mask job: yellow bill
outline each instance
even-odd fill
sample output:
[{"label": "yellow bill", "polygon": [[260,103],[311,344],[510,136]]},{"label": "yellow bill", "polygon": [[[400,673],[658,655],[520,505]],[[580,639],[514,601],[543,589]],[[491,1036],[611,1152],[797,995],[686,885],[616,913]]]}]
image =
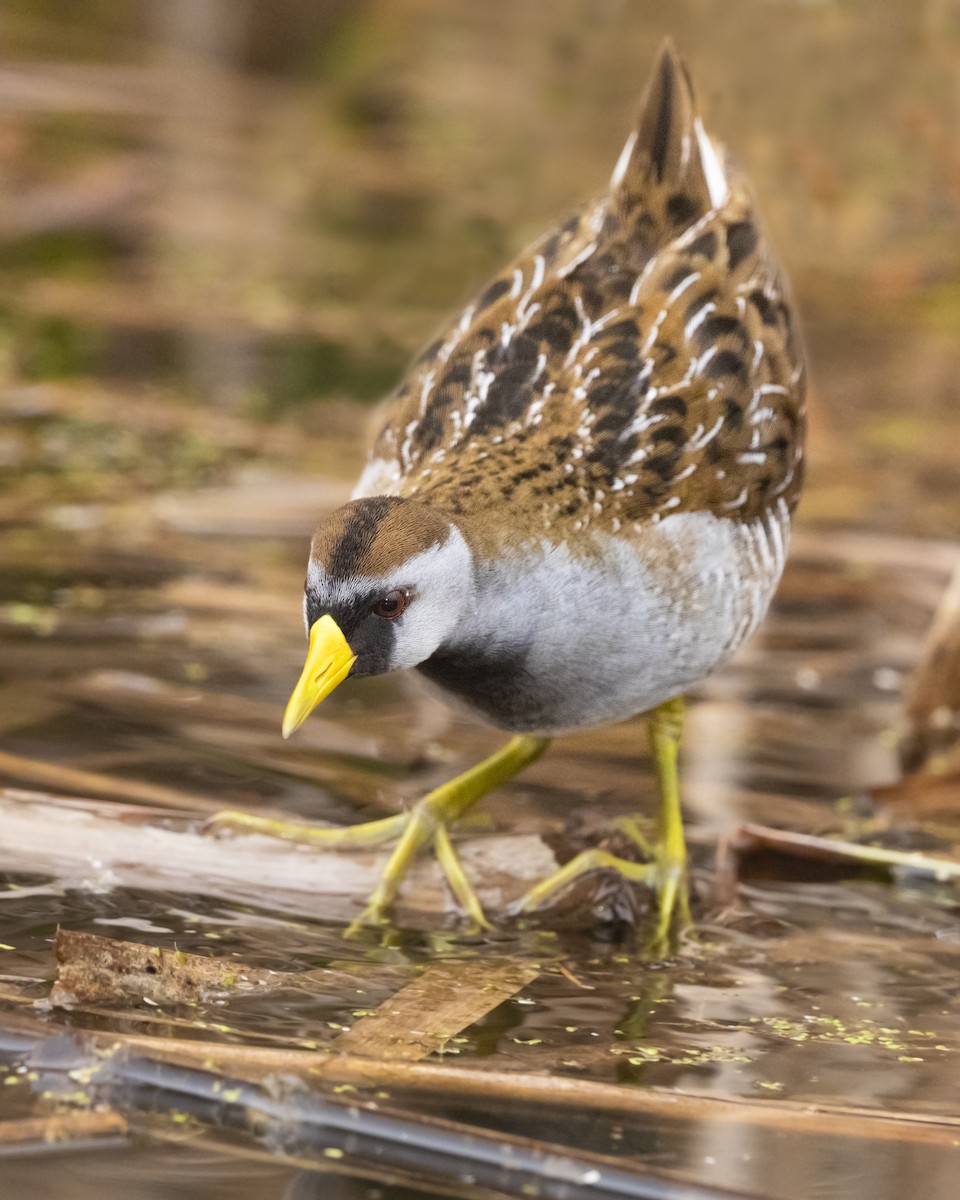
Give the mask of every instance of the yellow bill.
[{"label": "yellow bill", "polygon": [[287,738],[299,727],[316,706],[346,678],[356,659],[339,627],[330,615],[324,615],[315,622],[310,631],[308,653],[305,665],[286,707],[282,727],[283,738]]}]

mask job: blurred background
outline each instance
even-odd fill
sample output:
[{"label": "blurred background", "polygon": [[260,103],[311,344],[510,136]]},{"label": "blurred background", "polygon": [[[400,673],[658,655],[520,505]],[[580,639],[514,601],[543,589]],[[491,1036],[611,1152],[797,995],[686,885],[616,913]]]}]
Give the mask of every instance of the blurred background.
[{"label": "blurred background", "polygon": [[352,473],[361,456],[364,409],[386,392],[446,314],[545,225],[602,187],[627,132],[658,42],[670,33],[692,67],[709,125],[746,165],[796,290],[809,345],[815,390],[813,473],[804,518],[928,536],[955,535],[960,514],[960,0],[587,0],[70,0],[4,0],[0,25],[0,520],[53,510],[55,526],[86,528],[102,519],[96,506],[163,488],[216,482],[253,469],[284,481]]},{"label": "blurred background", "polygon": [[[697,691],[688,726],[684,796],[698,865],[744,816],[785,828],[860,836],[864,790],[898,778],[897,733],[909,680],[957,557],[960,500],[960,0],[54,0],[2,0],[0,7],[0,784],[156,806],[197,817],[230,803],[348,822],[394,811],[493,748],[497,737],[422,693],[409,673],[341,688],[288,744],[279,739],[281,709],[302,666],[301,587],[309,533],[321,511],[344,500],[361,464],[371,410],[449,313],[530,239],[606,185],[662,37],[671,35],[692,68],[708,126],[744,163],[793,284],[812,363],[811,465],[794,554],[769,621],[732,664]],[[742,887],[732,926],[714,933],[713,957],[648,977],[621,955],[609,971],[572,942],[573,978],[551,977],[536,1004],[519,1000],[457,1050],[493,1065],[566,1071],[572,1044],[589,1077],[766,1096],[956,1111],[956,893],[780,878],[767,886]],[[5,825],[1,927],[3,1005],[47,1002],[55,927],[166,939],[177,947],[301,971],[329,961],[361,970],[367,947],[347,948],[336,920],[284,921],[270,893],[230,903],[191,876],[168,895],[139,863],[144,887],[120,887],[83,861],[81,887],[64,867],[13,853]],[[884,1197],[956,1195],[956,1147],[823,1142],[818,1151],[708,1120],[694,1134],[653,1134],[645,1118],[637,1150],[711,1181],[789,1196]],[[587,810],[599,821],[654,802],[638,721],[560,741],[542,761],[483,806],[499,830],[560,834]],[[72,1197],[281,1197],[292,1170],[141,1147],[112,1159],[59,1157],[5,1166],[5,1196],[60,1195],[68,1172]],[[328,1041],[357,1015],[353,984],[319,1008],[314,992],[213,1009],[207,1037]],[[500,950],[409,937],[411,961]],[[781,1041],[716,1030],[748,1013],[780,1022]],[[960,854],[955,773],[935,832]],[[629,1067],[608,1048],[629,1035],[666,1049]],[[910,832],[933,812],[909,793],[901,809]],[[58,810],[35,805],[38,855]],[[825,1034],[794,1034],[822,1003]],[[899,1024],[926,1043],[876,1041]],[[960,698],[942,728],[960,738]]]}]

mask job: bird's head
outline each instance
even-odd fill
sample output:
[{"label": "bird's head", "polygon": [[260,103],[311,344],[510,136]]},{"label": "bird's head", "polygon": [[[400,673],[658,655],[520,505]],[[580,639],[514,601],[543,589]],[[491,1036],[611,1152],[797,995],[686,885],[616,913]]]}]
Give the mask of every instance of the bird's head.
[{"label": "bird's head", "polygon": [[459,529],[446,516],[424,504],[399,497],[382,496],[351,501],[327,517],[314,532],[305,585],[304,616],[310,644],[304,669],[287,705],[283,723],[283,735],[287,738],[347,675],[367,676],[419,665],[435,653],[454,630],[470,603],[474,585],[472,555]]}]

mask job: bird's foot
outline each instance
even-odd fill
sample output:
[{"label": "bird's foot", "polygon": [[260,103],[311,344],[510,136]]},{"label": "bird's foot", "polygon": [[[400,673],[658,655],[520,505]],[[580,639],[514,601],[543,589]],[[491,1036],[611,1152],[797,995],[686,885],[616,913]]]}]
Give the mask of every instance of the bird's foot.
[{"label": "bird's foot", "polygon": [[367,926],[388,924],[387,912],[418,852],[431,841],[437,860],[452,891],[476,929],[490,929],[479,900],[467,877],[452,845],[443,809],[443,787],[421,799],[409,812],[344,828],[322,828],[303,823],[259,817],[241,811],[227,810],[211,817],[204,826],[204,832],[218,833],[227,830],[261,835],[331,850],[365,850],[397,842],[379,881],[360,916],[353,921],[347,931],[348,936]]},{"label": "bird's foot", "polygon": [[652,957],[664,958],[675,949],[678,938],[692,926],[690,908],[686,858],[677,859],[661,854],[656,864],[655,886],[657,906],[657,921],[647,941],[647,950]]},{"label": "bird's foot", "polygon": [[548,739],[522,734],[487,759],[427,794],[409,812],[352,827],[327,829],[303,824],[253,816],[244,812],[227,811],[216,815],[207,822],[206,830],[234,829],[331,849],[365,849],[396,841],[395,845],[378,884],[360,916],[349,926],[348,935],[367,925],[382,925],[388,922],[387,913],[402,882],[420,849],[431,843],[449,887],[476,929],[490,929],[490,924],[454,850],[448,828],[487,793],[515,775],[523,767],[537,760],[547,748]]},{"label": "bird's foot", "polygon": [[400,835],[411,814],[403,814],[350,827],[319,827],[300,822],[261,817],[239,810],[225,810],[211,816],[203,825],[203,833],[215,835],[226,831],[253,834],[329,849],[357,850],[380,846]]},{"label": "bird's foot", "polygon": [[451,841],[448,827],[451,817],[443,788],[439,788],[418,802],[409,813],[401,815],[396,844],[378,883],[359,917],[348,927],[348,936],[367,926],[389,924],[388,912],[403,880],[421,849],[431,843],[438,863],[451,890],[466,914],[473,929],[486,930],[490,928],[481,904],[465,873]]},{"label": "bird's foot", "polygon": [[551,875],[528,891],[515,908],[516,915],[532,914],[582,876],[600,870],[612,870],[631,883],[642,884],[653,890],[656,898],[657,920],[645,946],[651,957],[665,958],[675,945],[676,939],[691,923],[687,882],[687,868],[685,851],[668,841],[651,844],[644,835],[640,821],[634,817],[624,817],[615,821],[615,827],[637,844],[648,861],[636,862],[598,848],[591,848],[581,852]]}]

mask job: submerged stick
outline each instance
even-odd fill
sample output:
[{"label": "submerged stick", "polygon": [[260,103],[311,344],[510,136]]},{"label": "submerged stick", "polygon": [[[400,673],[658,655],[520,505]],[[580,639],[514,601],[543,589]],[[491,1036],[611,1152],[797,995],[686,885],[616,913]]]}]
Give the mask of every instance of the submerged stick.
[{"label": "submerged stick", "polygon": [[90,1056],[87,1041],[76,1040],[73,1047],[86,1058],[81,1066],[76,1056],[62,1065],[44,1065],[42,1045],[30,1072],[39,1088],[68,1072],[71,1079],[83,1077],[85,1104],[107,1101],[134,1116],[152,1114],[174,1119],[181,1129],[186,1121],[248,1139],[284,1160],[445,1192],[467,1181],[471,1195],[540,1198],[544,1200],[606,1200],[749,1200],[748,1194],[688,1182],[631,1159],[620,1159],[417,1113],[408,1114],[385,1110],[380,1103],[360,1102],[305,1089],[294,1080],[274,1078],[264,1084],[136,1054],[108,1052]]},{"label": "submerged stick", "polygon": [[[330,1052],[253,1047],[216,1042],[111,1032],[84,1032],[84,1040],[102,1053],[122,1048],[156,1061],[187,1067],[199,1067],[257,1082],[280,1074],[327,1087],[386,1090],[448,1102],[509,1105],[589,1111],[623,1117],[628,1115],[773,1130],[778,1132],[885,1142],[896,1141],[955,1149],[960,1139],[960,1116],[838,1105],[826,1103],[730,1096],[648,1087],[631,1087],[566,1076],[492,1070],[430,1062],[388,1061]],[[0,1047],[22,1056],[51,1033],[49,1027],[36,1020],[8,1015],[0,1029]]]},{"label": "submerged stick", "polygon": [[[253,835],[224,838],[203,837],[195,827],[171,827],[171,818],[159,823],[155,814],[138,814],[134,810],[40,793],[0,788],[0,870],[37,873],[74,883],[203,894],[217,899],[263,907],[277,912],[350,921],[374,889],[387,860],[388,851],[326,850]],[[556,859],[539,837],[530,835],[471,837],[457,844],[463,866],[476,884],[481,903],[493,919],[506,918],[510,905],[536,881],[556,869]],[[437,920],[455,909],[440,870],[430,856],[417,861],[406,880],[395,909],[400,920]]]},{"label": "submerged stick", "polygon": [[548,1200],[724,1200],[760,1200],[755,1194],[698,1184],[651,1167],[635,1159],[615,1157],[421,1114],[402,1114],[375,1104],[353,1103],[291,1087],[288,1081],[276,1081],[268,1088],[194,1069],[176,1068],[146,1059],[131,1058],[121,1064],[122,1084],[110,1092],[159,1111],[185,1111],[201,1121],[245,1133],[284,1157],[322,1164],[335,1170],[442,1192],[466,1182],[472,1194]]},{"label": "submerged stick", "polygon": [[120,1145],[127,1139],[128,1123],[119,1113],[111,1109],[96,1110],[61,1113],[44,1117],[33,1117],[0,1122],[0,1157],[12,1154],[38,1154],[53,1148],[75,1150],[90,1142],[101,1149],[106,1145]]},{"label": "submerged stick", "polygon": [[[726,1124],[822,1136],[851,1137],[883,1141],[895,1140],[955,1148],[960,1137],[960,1118],[814,1103],[754,1099],[651,1088],[634,1088],[563,1076],[452,1067],[437,1063],[387,1062],[349,1056],[320,1058],[305,1051],[280,1052],[277,1066],[267,1067],[273,1052],[252,1048],[243,1065],[244,1054],[221,1057],[219,1048],[204,1044],[205,1056],[201,1059],[196,1042],[160,1046],[158,1057],[180,1060],[180,1046],[189,1047],[190,1061],[225,1068],[230,1057],[235,1071],[245,1075],[252,1068],[262,1077],[276,1069],[333,1084],[407,1091],[437,1098],[480,1101],[497,1105],[539,1106],[658,1117],[664,1119]],[[147,1052],[147,1042],[157,1047],[157,1039],[134,1037],[123,1040]]]}]

